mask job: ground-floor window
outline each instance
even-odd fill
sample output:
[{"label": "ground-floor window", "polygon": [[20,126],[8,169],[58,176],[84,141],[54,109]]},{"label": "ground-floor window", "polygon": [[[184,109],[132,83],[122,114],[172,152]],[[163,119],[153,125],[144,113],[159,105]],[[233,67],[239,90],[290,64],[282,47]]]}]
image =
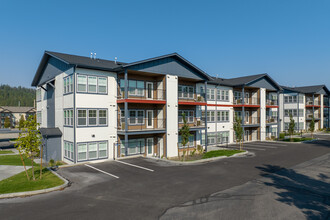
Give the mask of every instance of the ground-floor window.
[{"label": "ground-floor window", "polygon": [[79,143],[77,145],[78,157],[78,161],[91,160],[105,158],[107,158],[108,146],[108,142],[106,141],[101,141],[99,142]]},{"label": "ground-floor window", "polygon": [[[229,143],[229,131],[222,131],[220,132],[211,132],[207,133],[207,137],[208,145],[213,145],[220,144]],[[201,144],[204,145],[205,145],[205,133],[201,134]]]},{"label": "ground-floor window", "polygon": [[71,160],[74,160],[74,149],[73,144],[72,142],[64,141],[64,157]]},{"label": "ground-floor window", "polygon": [[[193,135],[192,133],[190,137],[189,135],[189,140],[185,147],[195,147],[194,143],[195,137],[194,133]],[[180,134],[178,137],[178,144],[179,148],[183,148],[182,141],[182,137]]]},{"label": "ground-floor window", "polygon": [[[127,149],[127,154],[129,155],[140,154],[144,154],[145,152],[145,139],[141,139],[143,138],[139,139],[132,139],[128,140]],[[125,144],[124,140],[121,144],[121,151],[124,155],[125,151]]]},{"label": "ground-floor window", "polygon": [[[304,130],[304,123],[303,122],[299,122],[299,130]],[[284,129],[287,131],[289,128],[289,124],[291,123],[287,122],[285,123],[284,124]],[[294,130],[297,131],[298,129],[298,123],[295,123],[295,127]]]}]

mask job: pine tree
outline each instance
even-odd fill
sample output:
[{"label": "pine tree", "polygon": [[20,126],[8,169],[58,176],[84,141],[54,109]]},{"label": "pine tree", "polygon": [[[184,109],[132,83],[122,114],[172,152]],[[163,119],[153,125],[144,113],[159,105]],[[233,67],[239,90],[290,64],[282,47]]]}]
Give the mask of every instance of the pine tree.
[{"label": "pine tree", "polygon": [[19,121],[19,130],[21,130],[24,126],[25,119],[23,115],[21,115],[21,117]]},{"label": "pine tree", "polygon": [[289,125],[288,132],[290,136],[290,140],[292,141],[293,140],[292,137],[293,133],[294,135],[295,126],[295,122],[292,116],[292,114],[290,114],[290,121]]},{"label": "pine tree", "polygon": [[309,129],[311,133],[312,139],[313,137],[313,133],[315,129],[315,125],[314,116],[311,122],[310,121]]},{"label": "pine tree", "polygon": [[189,137],[191,136],[190,131],[190,129],[187,123],[186,118],[184,113],[182,114],[183,122],[184,122],[183,126],[180,130],[180,134],[182,139],[181,138],[181,143],[184,149],[183,158],[184,160],[185,158],[185,154],[187,153],[188,155],[188,152],[185,151],[185,147],[186,145],[189,141]]},{"label": "pine tree", "polygon": [[11,122],[9,117],[8,115],[5,119],[4,123],[4,127],[6,128],[10,128],[11,126]]}]

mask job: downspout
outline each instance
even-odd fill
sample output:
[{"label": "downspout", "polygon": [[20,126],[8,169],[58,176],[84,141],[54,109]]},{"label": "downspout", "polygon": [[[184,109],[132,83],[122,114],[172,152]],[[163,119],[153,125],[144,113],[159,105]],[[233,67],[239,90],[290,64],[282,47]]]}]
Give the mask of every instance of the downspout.
[{"label": "downspout", "polygon": [[299,124],[299,93],[297,93],[297,117],[298,121],[297,119],[298,123],[297,121],[297,126],[298,134],[300,129]]},{"label": "downspout", "polygon": [[76,69],[77,65],[76,65],[72,68],[74,68],[73,75],[74,76],[73,79],[74,79],[73,86],[73,110],[74,108],[73,115],[74,120],[73,124],[74,132],[73,131],[74,135],[74,144],[73,142],[74,147],[74,151],[75,153],[74,158],[74,162],[77,163],[77,158],[76,154],[77,156],[76,137],[76,110],[77,112],[76,107]]},{"label": "downspout", "polygon": [[[205,81],[205,87],[204,92],[206,105],[205,106],[205,150],[207,153],[207,147],[208,143],[207,136],[207,131],[208,127],[207,120],[207,81]],[[211,115],[210,116],[211,118]]]},{"label": "downspout", "polygon": [[277,135],[279,140],[280,134],[280,132],[281,128],[280,130],[281,125],[280,120],[280,115],[279,117],[280,113],[280,91],[277,91],[277,100],[278,104],[277,102],[278,107],[277,112]]},{"label": "downspout", "polygon": [[125,69],[125,92],[124,90],[125,94],[125,101],[124,103],[125,107],[124,112],[125,110],[125,156],[129,155],[128,154],[127,148],[128,146],[128,132],[127,134],[128,130],[128,105],[127,101],[128,97],[128,76],[127,69]]},{"label": "downspout", "polygon": [[244,105],[245,101],[245,91],[244,86],[243,84],[242,91],[242,121],[243,135],[242,133],[243,137],[243,143],[245,139],[245,129],[244,125],[245,115],[245,109]]}]

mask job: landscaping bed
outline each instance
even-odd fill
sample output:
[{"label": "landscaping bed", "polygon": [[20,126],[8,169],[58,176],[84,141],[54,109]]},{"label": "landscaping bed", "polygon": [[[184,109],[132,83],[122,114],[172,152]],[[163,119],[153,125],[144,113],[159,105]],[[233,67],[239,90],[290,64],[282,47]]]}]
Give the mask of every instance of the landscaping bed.
[{"label": "landscaping bed", "polygon": [[172,160],[177,161],[194,161],[206,159],[216,157],[226,156],[227,157],[231,156],[235,154],[245,152],[244,150],[231,150],[223,149],[221,150],[211,151],[201,154],[197,154],[186,156],[183,160],[183,157],[180,157],[172,158]]},{"label": "landscaping bed", "polygon": [[[65,182],[50,171],[46,168],[43,169],[42,178],[41,180],[40,177],[40,169],[39,165],[34,167],[35,171],[35,176],[36,180],[34,181],[32,180],[28,181],[26,175],[25,171],[4,180],[0,181],[0,194],[3,194],[19,192],[33,191],[38,190],[50,188],[61,185]],[[32,169],[27,170],[31,179],[32,176]]]},{"label": "landscaping bed", "polygon": [[315,140],[313,138],[305,137],[298,137],[300,138],[296,137],[294,138],[292,138],[292,140],[289,138],[284,139],[281,141],[290,142],[299,142],[308,141]]}]

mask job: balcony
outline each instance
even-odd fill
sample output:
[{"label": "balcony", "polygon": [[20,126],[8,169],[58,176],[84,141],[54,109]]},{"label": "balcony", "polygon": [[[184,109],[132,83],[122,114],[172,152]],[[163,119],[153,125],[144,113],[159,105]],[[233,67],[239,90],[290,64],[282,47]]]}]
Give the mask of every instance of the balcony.
[{"label": "balcony", "polygon": [[191,102],[204,103],[206,102],[205,97],[205,93],[189,92],[183,91],[179,91],[178,94],[178,98],[179,102]]},{"label": "balcony", "polygon": [[[165,130],[166,126],[166,119],[148,118],[128,118],[128,131],[150,131]],[[125,118],[120,119],[122,120],[118,120],[118,131],[125,131]]]},{"label": "balcony", "polygon": [[266,123],[270,124],[271,123],[277,123],[277,117],[275,116],[267,116],[266,121]]},{"label": "balcony", "polygon": [[[128,99],[145,100],[156,100],[165,101],[166,99],[166,90],[162,89],[144,88],[142,88],[128,87]],[[123,99],[125,99],[124,92],[124,88],[120,88],[122,89],[118,89],[118,94],[117,98],[118,100]]]},{"label": "balcony", "polygon": [[306,120],[312,120],[314,118],[316,120],[320,119],[321,118],[319,113],[314,113],[314,116],[313,113],[311,113],[307,112],[306,115]]},{"label": "balcony", "polygon": [[244,121],[244,125],[256,125],[260,124],[260,117],[250,117],[246,118],[245,116]]},{"label": "balcony", "polygon": [[266,101],[266,105],[273,106],[277,106],[278,104],[278,100],[273,100],[267,99]]},{"label": "balcony", "polygon": [[[205,128],[206,124],[206,119],[203,117],[187,117],[187,123],[189,127],[194,128]],[[179,129],[184,126],[182,116],[179,116],[178,120],[179,124]]]},{"label": "balcony", "polygon": [[[260,105],[260,99],[255,97],[250,97],[252,98],[244,98],[244,105]],[[242,98],[236,99],[234,97],[234,102],[233,100],[234,105],[243,105],[243,100]]]},{"label": "balcony", "polygon": [[314,104],[313,104],[313,100],[311,99],[306,99],[306,105],[314,105],[314,106],[317,105],[317,106],[321,105],[321,104],[320,100],[314,100]]}]

